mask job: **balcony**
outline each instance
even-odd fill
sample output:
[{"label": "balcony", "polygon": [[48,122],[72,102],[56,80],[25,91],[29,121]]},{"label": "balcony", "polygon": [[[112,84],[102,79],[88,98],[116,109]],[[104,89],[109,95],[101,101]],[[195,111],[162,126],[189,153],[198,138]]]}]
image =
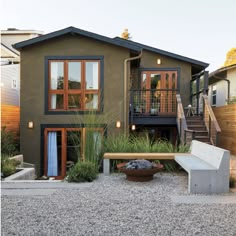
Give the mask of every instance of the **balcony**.
[{"label": "balcony", "polygon": [[129,120],[130,124],[141,125],[176,125],[176,115],[177,107],[176,98],[177,90],[167,89],[152,89],[148,90],[130,90],[130,111]]}]

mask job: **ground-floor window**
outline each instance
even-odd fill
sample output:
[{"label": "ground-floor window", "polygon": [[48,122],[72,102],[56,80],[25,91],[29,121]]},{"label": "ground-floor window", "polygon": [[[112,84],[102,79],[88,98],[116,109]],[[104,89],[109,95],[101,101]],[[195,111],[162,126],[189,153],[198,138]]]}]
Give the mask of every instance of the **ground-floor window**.
[{"label": "ground-floor window", "polygon": [[44,133],[44,141],[45,139],[44,147],[44,175],[58,178],[58,179],[66,177],[66,171],[78,161],[80,160],[84,160],[86,156],[91,158],[95,158],[94,155],[99,155],[101,147],[102,133],[103,135],[102,129],[80,128],[45,128]]}]

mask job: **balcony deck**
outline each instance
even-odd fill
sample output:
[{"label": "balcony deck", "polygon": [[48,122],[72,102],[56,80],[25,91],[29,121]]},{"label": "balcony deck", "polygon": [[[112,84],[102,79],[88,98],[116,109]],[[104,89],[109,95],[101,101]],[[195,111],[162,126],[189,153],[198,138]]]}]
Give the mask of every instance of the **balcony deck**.
[{"label": "balcony deck", "polygon": [[158,89],[160,90],[154,89],[156,90],[130,90],[130,107],[129,120],[130,124],[141,125],[176,125],[176,113],[177,109],[176,96],[177,90],[167,89]]}]

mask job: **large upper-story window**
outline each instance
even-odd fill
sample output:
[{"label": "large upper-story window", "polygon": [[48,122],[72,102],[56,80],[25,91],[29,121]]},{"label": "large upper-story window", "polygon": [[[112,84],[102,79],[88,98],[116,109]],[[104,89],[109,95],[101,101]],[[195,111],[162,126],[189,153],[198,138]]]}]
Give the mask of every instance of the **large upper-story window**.
[{"label": "large upper-story window", "polygon": [[100,109],[100,68],[101,60],[48,60],[48,75],[49,73],[48,82],[48,111],[78,111],[95,110],[95,111]]}]

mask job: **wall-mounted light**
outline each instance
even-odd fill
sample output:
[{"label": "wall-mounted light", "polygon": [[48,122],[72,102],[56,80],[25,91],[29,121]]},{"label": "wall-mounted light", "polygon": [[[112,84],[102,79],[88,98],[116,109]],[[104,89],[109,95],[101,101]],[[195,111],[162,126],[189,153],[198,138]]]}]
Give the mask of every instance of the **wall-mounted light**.
[{"label": "wall-mounted light", "polygon": [[28,127],[29,129],[33,129],[34,125],[33,121],[29,121],[28,123]]},{"label": "wall-mounted light", "polygon": [[116,128],[120,128],[121,126],[121,122],[120,121],[116,121]]},{"label": "wall-mounted light", "polygon": [[157,64],[160,65],[161,63],[161,59],[159,57],[157,60]]},{"label": "wall-mounted light", "polygon": [[131,130],[135,130],[136,128],[135,124],[134,126],[133,124],[131,127]]}]

